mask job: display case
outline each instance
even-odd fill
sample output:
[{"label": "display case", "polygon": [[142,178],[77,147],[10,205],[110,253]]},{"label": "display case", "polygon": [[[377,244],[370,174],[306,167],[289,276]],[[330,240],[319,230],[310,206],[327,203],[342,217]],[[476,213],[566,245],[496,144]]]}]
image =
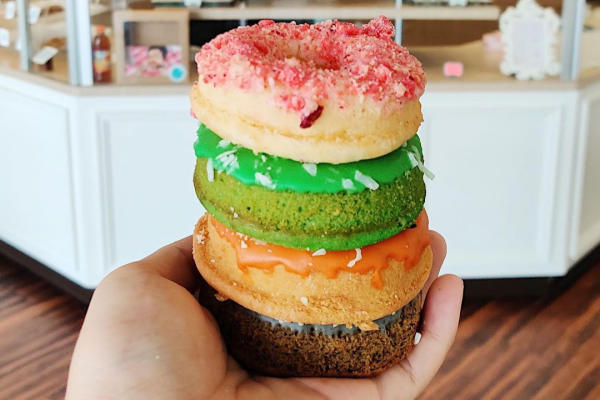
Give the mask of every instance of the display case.
[{"label": "display case", "polygon": [[[333,17],[358,22],[383,14],[396,20],[397,38],[424,63],[427,79],[426,93],[422,98],[424,122],[419,130],[427,163],[437,176],[428,185],[427,207],[432,227],[445,234],[449,248],[444,270],[469,278],[561,276],[600,242],[600,132],[599,1],[538,1],[553,10],[562,22],[553,49],[561,74],[537,80],[521,80],[501,72],[503,45],[498,33],[500,15],[516,1],[468,2],[466,6],[450,6],[447,1],[339,0],[244,0],[228,4],[177,7],[187,13],[190,36],[188,74],[180,81],[117,81],[115,73],[110,83],[94,83],[93,48],[105,52],[105,40],[93,40],[105,34],[110,44],[108,52],[114,74],[130,45],[136,46],[119,27],[124,6],[126,15],[146,13],[159,22],[173,7],[148,9],[148,2],[64,0],[63,11],[51,13],[60,30],[45,30],[42,36],[17,11],[28,7],[26,0],[15,2],[16,14],[8,23],[27,37],[27,52],[15,50],[12,39],[8,48],[0,47],[0,183],[11,196],[0,196],[0,239],[84,287],[93,287],[113,268],[144,256],[163,244],[189,234],[202,211],[190,182],[194,161],[192,145],[198,122],[189,116],[188,91],[195,77],[193,55],[201,44],[222,31],[263,18],[310,21]],[[40,47],[63,34],[67,43],[57,51],[50,71],[30,62]],[[138,44],[144,47],[137,70],[145,64],[151,47],[186,44],[147,36]],[[159,49],[155,56],[164,59],[168,54]]]},{"label": "display case", "polygon": [[[396,40],[407,46],[423,61],[429,82],[434,83],[454,82],[456,76],[444,76],[444,64],[449,61],[462,64],[462,74],[459,81],[468,83],[514,81],[513,77],[505,76],[499,71],[504,52],[497,36],[499,15],[508,7],[515,5],[516,0],[439,1],[411,0],[242,0],[226,3],[204,3],[199,7],[193,6],[194,2],[155,2],[96,0],[85,1],[63,0],[3,0],[0,4],[0,65],[9,68],[19,68],[38,75],[79,86],[90,86],[94,85],[92,43],[99,27],[104,27],[110,42],[111,66],[114,70],[112,84],[125,84],[126,80],[117,80],[123,67],[117,64],[120,56],[116,52],[124,38],[116,38],[113,26],[113,16],[129,4],[147,15],[155,15],[156,21],[170,13],[167,6],[192,4],[188,7],[178,7],[189,11],[192,50],[186,52],[184,59],[193,60],[193,54],[202,43],[222,31],[262,18],[310,21],[332,18],[359,22],[384,14],[396,22]],[[557,39],[556,58],[561,67],[560,79],[565,81],[596,77],[600,72],[600,61],[594,46],[600,35],[598,27],[599,1],[564,1],[564,8],[561,0],[545,0],[538,2],[543,6],[552,6],[561,18],[562,27]],[[44,64],[34,57],[46,46],[56,53]],[[182,66],[191,73],[185,76],[187,82],[195,78],[193,65]],[[156,80],[159,84],[176,82]],[[560,78],[547,77],[551,81]],[[183,41],[176,46],[188,44]],[[587,22],[582,30],[584,18]]]}]

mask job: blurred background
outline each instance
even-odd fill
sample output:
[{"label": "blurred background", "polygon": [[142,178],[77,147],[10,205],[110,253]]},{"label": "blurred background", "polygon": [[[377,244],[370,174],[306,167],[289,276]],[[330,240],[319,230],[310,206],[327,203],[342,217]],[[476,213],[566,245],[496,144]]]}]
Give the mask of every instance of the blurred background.
[{"label": "blurred background", "polygon": [[[541,14],[533,0],[521,0],[522,15],[506,17],[508,29],[501,33],[499,19],[518,1],[504,0],[215,0],[211,1],[45,0],[0,1],[0,255],[0,330],[0,371],[0,384],[10,378],[14,386],[0,385],[0,398],[62,398],[64,373],[85,307],[70,296],[86,302],[99,281],[114,268],[142,257],[165,244],[189,234],[203,210],[193,191],[192,176],[195,159],[192,147],[198,122],[190,116],[188,94],[196,75],[194,57],[200,46],[221,32],[262,19],[311,23],[332,17],[361,24],[383,13],[396,23],[396,39],[421,60],[427,75],[426,93],[422,98],[424,121],[419,132],[424,148],[426,164],[437,176],[428,183],[427,205],[432,227],[445,235],[449,252],[442,271],[466,278],[469,301],[465,306],[457,353],[452,353],[444,374],[463,368],[463,380],[472,377],[461,360],[476,349],[478,353],[472,361],[481,370],[488,366],[484,361],[504,349],[514,355],[534,345],[534,334],[549,327],[538,316],[578,318],[581,311],[593,309],[594,345],[598,343],[600,210],[600,0],[540,0]],[[584,394],[552,386],[537,375],[512,393],[508,361],[500,369],[490,371],[478,390],[449,384],[450,377],[433,387],[428,398],[487,399],[493,382],[505,382],[495,398],[600,398],[600,389],[590,383]],[[47,362],[58,371],[41,385],[18,386],[16,378],[39,366],[23,360],[35,350],[17,346],[24,333],[39,330],[49,335],[47,345],[57,346]],[[579,359],[573,363],[584,363],[576,382],[600,381],[598,361]],[[32,316],[10,325],[3,319],[20,310],[29,310]],[[586,304],[572,305],[564,295],[587,292]],[[541,346],[537,358],[517,365],[522,373],[544,358]],[[548,344],[566,334],[559,328],[540,342]],[[551,29],[543,22],[555,15],[561,26]],[[557,356],[546,361],[552,365],[570,362]],[[9,340],[2,330],[22,329]],[[532,322],[520,337],[515,331],[526,322]],[[496,328],[510,336],[495,337]],[[55,291],[46,281],[68,292]],[[519,344],[510,350],[508,338]]]}]

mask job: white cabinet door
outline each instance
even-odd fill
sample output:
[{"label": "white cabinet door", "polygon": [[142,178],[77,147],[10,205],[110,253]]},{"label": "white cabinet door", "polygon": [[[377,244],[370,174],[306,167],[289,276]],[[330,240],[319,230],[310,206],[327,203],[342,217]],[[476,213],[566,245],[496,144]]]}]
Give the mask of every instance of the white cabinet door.
[{"label": "white cabinet door", "polygon": [[566,110],[561,103],[544,100],[555,97],[551,94],[501,93],[435,93],[424,97],[424,123],[420,132],[424,146],[426,164],[437,175],[433,181],[428,182],[427,207],[432,228],[441,232],[447,239],[448,253],[444,270],[468,278],[558,275],[566,272],[566,249],[564,213],[556,211],[566,207],[564,193],[569,187],[559,187],[565,184],[562,168],[567,168],[571,158],[563,153],[562,145]]},{"label": "white cabinet door", "polygon": [[186,106],[178,110],[160,109],[105,111],[98,113],[99,160],[102,177],[101,186],[107,257],[105,273],[118,266],[145,256],[162,246],[192,233],[195,223],[203,211],[194,191],[192,182],[195,158],[193,147],[197,122],[189,117]]},{"label": "white cabinet door", "polygon": [[0,239],[6,242],[64,275],[71,277],[77,274],[76,234],[72,204],[71,171],[71,152],[69,134],[69,114],[68,109],[10,90],[0,89]]},{"label": "white cabinet door", "polygon": [[577,163],[575,171],[576,176],[574,211],[576,222],[573,226],[571,248],[571,258],[573,263],[577,261],[600,242],[600,84],[587,89],[582,96],[580,111],[580,130],[578,146],[578,152],[576,157]]}]

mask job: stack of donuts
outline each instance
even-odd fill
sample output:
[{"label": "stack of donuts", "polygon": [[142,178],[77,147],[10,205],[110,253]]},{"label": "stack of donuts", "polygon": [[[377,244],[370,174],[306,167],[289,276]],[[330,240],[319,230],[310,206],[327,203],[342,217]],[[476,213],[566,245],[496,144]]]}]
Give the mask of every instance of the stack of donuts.
[{"label": "stack of donuts", "polygon": [[193,114],[201,121],[195,145],[197,161],[194,177],[196,194],[208,213],[197,222],[194,237],[194,258],[205,283],[199,299],[215,316],[230,352],[243,366],[258,373],[279,376],[370,376],[385,370],[406,356],[412,347],[419,321],[422,302],[420,293],[432,265],[427,216],[423,208],[425,197],[424,168],[420,141],[416,133],[422,120],[420,101],[425,82],[422,64],[392,40],[394,29],[390,21],[380,16],[362,27],[338,21],[328,21],[312,25],[264,21],[224,33],[202,47],[196,58],[199,76],[190,93]]}]

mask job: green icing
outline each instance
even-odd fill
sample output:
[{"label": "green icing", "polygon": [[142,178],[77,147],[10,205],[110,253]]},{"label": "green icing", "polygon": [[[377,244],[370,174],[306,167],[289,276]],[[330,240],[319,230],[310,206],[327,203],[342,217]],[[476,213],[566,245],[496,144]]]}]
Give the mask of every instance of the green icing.
[{"label": "green icing", "polygon": [[297,192],[330,193],[344,192],[357,193],[364,191],[367,187],[374,189],[380,184],[390,183],[418,165],[417,160],[422,161],[422,150],[420,140],[416,134],[402,146],[389,154],[377,158],[341,164],[322,163],[318,164],[304,163],[263,153],[256,154],[251,150],[231,143],[222,139],[201,123],[197,133],[198,137],[194,145],[196,157],[210,159],[214,170],[225,172],[244,184],[261,186],[278,191],[289,190]]}]

